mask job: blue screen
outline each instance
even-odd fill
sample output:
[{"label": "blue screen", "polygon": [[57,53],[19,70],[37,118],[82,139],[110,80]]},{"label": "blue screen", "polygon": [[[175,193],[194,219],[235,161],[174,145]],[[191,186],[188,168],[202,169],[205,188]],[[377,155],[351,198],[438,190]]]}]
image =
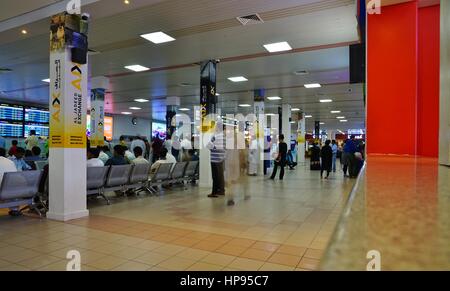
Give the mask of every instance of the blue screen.
[{"label": "blue screen", "polygon": [[21,124],[17,124],[5,122],[0,122],[0,136],[9,137],[22,137],[23,135],[23,125]]},{"label": "blue screen", "polygon": [[33,109],[25,109],[25,120],[26,122],[41,123],[49,123],[49,113],[47,110]]},{"label": "blue screen", "polygon": [[23,119],[23,107],[19,107],[4,105],[0,105],[0,119],[5,120],[13,120],[22,121]]}]

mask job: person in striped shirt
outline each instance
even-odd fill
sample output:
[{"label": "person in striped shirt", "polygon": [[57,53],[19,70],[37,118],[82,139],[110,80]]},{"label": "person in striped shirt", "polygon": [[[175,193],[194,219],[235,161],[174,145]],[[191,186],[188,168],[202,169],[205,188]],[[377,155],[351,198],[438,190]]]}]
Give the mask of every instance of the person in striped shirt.
[{"label": "person in striped shirt", "polygon": [[225,145],[223,129],[223,123],[220,121],[218,121],[215,126],[215,132],[212,137],[211,141],[209,142],[207,147],[210,149],[211,155],[211,164],[213,184],[212,193],[207,196],[211,198],[215,198],[221,195],[225,195],[225,190],[224,167],[224,163],[226,155]]}]

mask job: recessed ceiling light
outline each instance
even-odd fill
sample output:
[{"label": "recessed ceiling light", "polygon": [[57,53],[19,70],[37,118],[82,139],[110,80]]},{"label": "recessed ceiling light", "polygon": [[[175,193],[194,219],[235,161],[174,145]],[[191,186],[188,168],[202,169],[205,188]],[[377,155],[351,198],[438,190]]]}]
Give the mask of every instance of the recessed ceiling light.
[{"label": "recessed ceiling light", "polygon": [[321,99],[320,102],[323,103],[328,103],[333,102],[332,99]]},{"label": "recessed ceiling light", "polygon": [[300,111],[300,108],[292,108],[291,111]]},{"label": "recessed ceiling light", "polygon": [[340,122],[348,122],[348,120],[340,120]]},{"label": "recessed ceiling light", "polygon": [[149,102],[149,100],[145,99],[136,99],[134,100],[135,102],[144,103]]},{"label": "recessed ceiling light", "polygon": [[310,84],[305,84],[304,87],[308,89],[317,88],[321,88],[321,85],[317,83],[314,83]]},{"label": "recessed ceiling light", "polygon": [[130,115],[133,113],[129,112],[121,112],[121,114],[126,115]]},{"label": "recessed ceiling light", "polygon": [[155,33],[150,33],[141,35],[142,38],[146,39],[151,42],[157,44],[163,43],[170,42],[175,40],[176,39],[162,32],[153,32]]},{"label": "recessed ceiling light", "polygon": [[266,116],[275,116],[275,114],[273,113],[267,113]]},{"label": "recessed ceiling light", "polygon": [[24,29],[20,32],[25,35],[28,34],[28,31]]},{"label": "recessed ceiling light", "polygon": [[305,115],[305,118],[312,118],[314,116],[310,115]]},{"label": "recessed ceiling light", "polygon": [[216,93],[216,96],[220,96],[220,94],[218,93]]},{"label": "recessed ceiling light", "polygon": [[47,79],[43,79],[42,82],[50,83],[50,79],[49,78]]},{"label": "recessed ceiling light", "polygon": [[294,121],[289,122],[292,124],[293,124],[297,123]]},{"label": "recessed ceiling light", "polygon": [[273,96],[271,97],[267,97],[267,99],[273,101],[277,100],[281,100],[282,98],[278,96]]},{"label": "recessed ceiling light", "polygon": [[345,117],[343,116],[339,116],[335,118],[339,119],[345,119]]},{"label": "recessed ceiling light", "polygon": [[239,104],[239,107],[251,107],[251,105],[249,104]]},{"label": "recessed ceiling light", "polygon": [[248,79],[242,76],[239,76],[235,77],[231,77],[227,79],[231,81],[234,82],[243,82],[248,81]]},{"label": "recessed ceiling light", "polygon": [[341,113],[341,111],[331,111],[332,114],[336,114]]},{"label": "recessed ceiling light", "polygon": [[286,51],[292,50],[292,47],[286,42],[280,42],[276,43],[268,44],[264,45],[265,49],[271,53],[277,52]]},{"label": "recessed ceiling light", "polygon": [[129,109],[134,110],[140,110],[143,108],[137,107],[129,107]]},{"label": "recessed ceiling light", "polygon": [[140,65],[131,65],[129,66],[125,66],[125,68],[132,71],[137,72],[147,71],[151,69],[148,68]]},{"label": "recessed ceiling light", "polygon": [[128,0],[124,0],[124,4],[128,5],[129,3],[130,5],[130,1]]},{"label": "recessed ceiling light", "polygon": [[183,111],[190,111],[190,109],[188,108],[181,108],[178,110]]},{"label": "recessed ceiling light", "polygon": [[324,122],[320,122],[320,125],[325,125],[325,123]]}]

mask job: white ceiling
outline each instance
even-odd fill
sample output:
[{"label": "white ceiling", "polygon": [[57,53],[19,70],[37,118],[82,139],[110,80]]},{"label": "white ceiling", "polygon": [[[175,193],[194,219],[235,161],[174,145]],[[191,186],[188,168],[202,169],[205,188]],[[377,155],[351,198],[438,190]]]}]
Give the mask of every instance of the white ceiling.
[{"label": "white ceiling", "polygon": [[[90,57],[91,76],[110,76],[107,110],[111,113],[119,113],[137,104],[132,101],[136,98],[153,99],[152,103],[139,105],[144,108],[136,116],[164,119],[165,113],[165,96],[180,96],[184,107],[192,107],[199,103],[199,67],[191,64],[208,59],[221,59],[225,61],[218,65],[218,89],[221,94],[219,99],[225,111],[246,111],[236,105],[240,103],[251,103],[254,88],[267,88],[267,96],[278,95],[284,99],[280,102],[267,102],[267,110],[275,112],[277,104],[288,103],[325,122],[330,129],[360,128],[364,126],[364,109],[362,84],[349,85],[349,55],[348,44],[359,41],[355,12],[355,0],[190,0],[142,1],[130,0],[132,5],[124,5],[122,0],[101,0],[82,8],[92,15],[90,46],[101,53]],[[0,74],[0,96],[3,100],[44,104],[48,104],[48,86],[40,81],[48,76],[48,20],[41,20],[28,27],[29,33],[25,38],[18,29],[0,32],[0,65],[14,70],[10,73]],[[164,31],[177,38],[175,42],[159,45],[152,44],[140,38],[140,34],[160,30]],[[296,49],[293,54],[269,55],[261,45],[286,40]],[[266,21],[262,24],[243,27],[237,21],[235,17],[257,12]],[[131,64],[139,64],[157,69],[153,72],[131,73],[122,67]],[[341,110],[350,121],[346,124],[337,122],[329,110]],[[245,75],[250,81],[242,84],[230,83],[227,78],[235,75]],[[303,88],[303,83],[318,82],[327,85],[320,89],[308,90]],[[322,105],[318,100],[323,96],[331,97],[335,102]],[[311,73],[306,76],[297,76],[292,73],[298,70],[307,70]],[[179,83],[189,83],[193,86],[181,87]],[[0,12],[4,9],[3,0],[0,4]],[[313,121],[306,124],[311,129]],[[178,65],[180,69],[170,69]]]}]

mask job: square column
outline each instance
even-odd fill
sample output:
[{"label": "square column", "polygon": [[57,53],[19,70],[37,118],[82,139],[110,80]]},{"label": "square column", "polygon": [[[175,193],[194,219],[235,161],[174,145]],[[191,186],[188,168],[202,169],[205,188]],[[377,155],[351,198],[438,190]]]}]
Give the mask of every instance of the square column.
[{"label": "square column", "polygon": [[440,124],[439,147],[439,160],[440,164],[450,166],[450,5],[449,1],[441,1],[441,14],[440,21],[441,21],[440,30],[441,37],[440,44],[440,91]]}]

